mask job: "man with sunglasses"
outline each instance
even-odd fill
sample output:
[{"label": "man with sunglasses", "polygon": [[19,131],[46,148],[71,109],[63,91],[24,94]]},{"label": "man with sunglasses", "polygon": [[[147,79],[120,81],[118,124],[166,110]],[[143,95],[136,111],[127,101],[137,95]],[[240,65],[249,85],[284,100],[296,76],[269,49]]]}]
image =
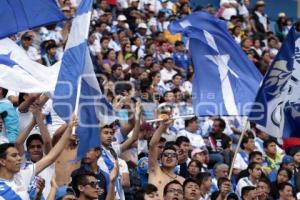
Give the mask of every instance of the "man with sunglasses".
[{"label": "man with sunglasses", "polygon": [[149,144],[149,183],[150,183],[156,186],[161,199],[162,199],[163,195],[163,188],[171,181],[175,180],[180,181],[178,182],[182,184],[184,182],[184,178],[174,173],[174,169],[178,163],[178,156],[175,148],[171,146],[167,147],[164,148],[161,155],[161,167],[157,161],[158,152],[156,147],[158,144],[162,133],[165,132],[168,127],[172,122],[172,120],[166,119],[159,125],[159,126],[157,130],[155,132]]}]

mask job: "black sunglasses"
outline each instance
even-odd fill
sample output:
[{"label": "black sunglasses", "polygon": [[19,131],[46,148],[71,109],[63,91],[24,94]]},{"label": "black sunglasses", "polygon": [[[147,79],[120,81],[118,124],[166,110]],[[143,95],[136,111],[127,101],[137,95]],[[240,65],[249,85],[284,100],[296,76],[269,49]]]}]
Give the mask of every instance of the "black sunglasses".
[{"label": "black sunglasses", "polygon": [[99,185],[99,181],[98,180],[96,181],[92,181],[88,183],[85,184],[85,186],[88,185],[92,187],[93,188],[97,188],[97,185],[99,187],[98,183]]}]

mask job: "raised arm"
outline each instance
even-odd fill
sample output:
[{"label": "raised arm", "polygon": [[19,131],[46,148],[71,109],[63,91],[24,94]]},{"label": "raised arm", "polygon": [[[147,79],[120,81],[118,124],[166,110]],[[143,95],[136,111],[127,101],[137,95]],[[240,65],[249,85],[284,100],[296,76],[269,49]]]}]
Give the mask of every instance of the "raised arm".
[{"label": "raised arm", "polygon": [[109,188],[106,196],[106,200],[115,200],[115,184],[116,180],[119,175],[119,165],[117,160],[116,159],[114,166],[114,167],[110,174],[110,179]]},{"label": "raised arm", "polygon": [[36,174],[38,174],[44,169],[50,165],[55,162],[55,161],[66,145],[69,140],[70,137],[72,132],[72,128],[76,125],[76,118],[74,114],[72,117],[72,118],[69,123],[67,128],[64,133],[60,139],[47,155],[42,158],[41,160],[36,163]]},{"label": "raised arm", "polygon": [[24,144],[26,139],[33,128],[35,126],[36,122],[34,118],[33,118],[29,125],[20,133],[16,140],[16,141],[15,145],[19,152],[19,153],[21,157],[24,153]]},{"label": "raised arm", "polygon": [[136,105],[135,122],[132,136],[126,140],[126,141],[121,144],[121,152],[123,152],[131,148],[132,144],[137,141],[140,129],[141,110],[141,103],[139,102],[137,102]]},{"label": "raised arm", "polygon": [[160,123],[160,124],[158,128],[153,135],[149,143],[149,168],[151,171],[155,171],[156,168],[160,166],[158,166],[157,157],[158,157],[157,146],[160,140],[162,134],[168,127],[172,122],[172,120],[169,120],[167,119]]}]

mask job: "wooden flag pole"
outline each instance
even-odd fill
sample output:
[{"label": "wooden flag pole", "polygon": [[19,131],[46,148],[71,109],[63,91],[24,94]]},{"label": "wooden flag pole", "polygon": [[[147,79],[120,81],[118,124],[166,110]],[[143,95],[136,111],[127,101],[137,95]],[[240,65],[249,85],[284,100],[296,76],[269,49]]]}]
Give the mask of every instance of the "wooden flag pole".
[{"label": "wooden flag pole", "polygon": [[246,122],[245,122],[243,130],[238,142],[237,147],[235,151],[233,159],[231,165],[229,172],[228,178],[231,180],[232,175],[233,171],[233,168],[236,157],[239,151],[242,140],[247,130],[247,127],[249,123],[249,121],[250,120],[246,119]]},{"label": "wooden flag pole", "polygon": [[[187,119],[192,118],[196,115],[186,115],[182,116],[176,116],[171,118],[171,120],[182,119]],[[147,123],[159,122],[165,120],[163,119],[162,119],[158,118],[160,119],[146,120]]]}]

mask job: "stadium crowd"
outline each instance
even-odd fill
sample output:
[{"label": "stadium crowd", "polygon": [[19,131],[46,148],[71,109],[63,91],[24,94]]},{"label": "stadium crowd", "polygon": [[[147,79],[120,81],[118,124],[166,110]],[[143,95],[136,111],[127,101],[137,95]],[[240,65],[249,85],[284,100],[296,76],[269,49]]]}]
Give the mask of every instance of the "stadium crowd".
[{"label": "stadium crowd", "polygon": [[[193,115],[192,98],[193,67],[188,49],[188,39],[179,34],[173,35],[166,29],[172,20],[179,19],[200,10],[214,15],[227,22],[228,31],[264,76],[278,51],[293,22],[285,13],[278,13],[278,19],[272,24],[264,11],[265,1],[257,0],[254,7],[249,7],[249,0],[220,0],[220,7],[216,8],[209,4],[192,8],[188,0],[95,0],[93,6],[90,31],[87,42],[101,89],[114,108],[118,117],[112,124],[102,124],[100,118],[100,130],[101,146],[91,149],[81,161],[69,162],[75,158],[79,140],[70,132],[77,122],[74,116],[68,125],[54,112],[52,100],[43,94],[14,92],[0,87],[0,187],[0,199],[36,199],[59,200],[90,199],[147,200],[151,199],[162,200],[238,200],[289,200],[300,199],[300,149],[283,149],[282,143],[261,130],[253,122],[245,126],[246,118],[234,116],[219,116],[180,118],[171,121],[170,116]],[[73,0],[58,0],[60,8],[70,19],[62,23],[54,24],[11,36],[33,61],[39,62],[48,67],[61,60],[77,5]],[[233,158],[238,141],[243,130],[247,132],[242,139],[239,151],[235,160]],[[146,120],[161,118],[161,122],[147,123]],[[233,167],[231,178],[228,170]]]}]

